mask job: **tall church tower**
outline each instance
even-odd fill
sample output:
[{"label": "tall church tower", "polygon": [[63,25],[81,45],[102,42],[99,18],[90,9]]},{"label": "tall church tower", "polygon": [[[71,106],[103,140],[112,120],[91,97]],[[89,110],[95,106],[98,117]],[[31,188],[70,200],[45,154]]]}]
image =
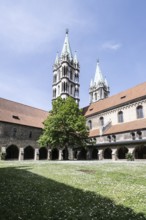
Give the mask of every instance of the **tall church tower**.
[{"label": "tall church tower", "polygon": [[98,101],[107,97],[108,97],[109,93],[110,93],[110,89],[108,83],[106,79],[103,75],[100,68],[99,63],[99,61],[97,61],[96,70],[94,80],[91,79],[89,91],[90,99],[90,103]]},{"label": "tall church tower", "polygon": [[66,33],[64,42],[62,50],[60,57],[58,53],[57,53],[55,61],[53,68],[53,100],[60,96],[64,99],[65,99],[69,96],[73,97],[78,105],[80,100],[79,97],[79,75],[80,69],[79,64],[76,53],[75,52],[74,56],[72,55],[71,48],[69,43],[68,30],[66,30]]}]

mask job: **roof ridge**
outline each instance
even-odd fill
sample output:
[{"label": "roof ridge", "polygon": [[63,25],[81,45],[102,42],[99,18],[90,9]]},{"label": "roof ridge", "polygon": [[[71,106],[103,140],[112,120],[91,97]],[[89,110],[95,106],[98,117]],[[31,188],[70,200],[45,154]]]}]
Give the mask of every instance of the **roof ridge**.
[{"label": "roof ridge", "polygon": [[11,100],[4,98],[0,97],[1,100],[3,100],[14,103],[24,106],[38,110],[45,112],[49,112],[49,109],[48,111],[46,110],[45,110],[35,107],[25,104]]}]

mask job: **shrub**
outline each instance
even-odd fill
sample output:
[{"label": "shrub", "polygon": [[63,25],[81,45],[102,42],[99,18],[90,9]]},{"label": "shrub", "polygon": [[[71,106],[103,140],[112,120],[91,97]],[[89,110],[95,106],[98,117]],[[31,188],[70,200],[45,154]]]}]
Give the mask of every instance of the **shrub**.
[{"label": "shrub", "polygon": [[0,152],[0,158],[1,160],[5,160],[6,154],[7,153],[4,153]]},{"label": "shrub", "polygon": [[131,153],[127,153],[126,155],[126,159],[129,161],[134,161],[134,155]]}]

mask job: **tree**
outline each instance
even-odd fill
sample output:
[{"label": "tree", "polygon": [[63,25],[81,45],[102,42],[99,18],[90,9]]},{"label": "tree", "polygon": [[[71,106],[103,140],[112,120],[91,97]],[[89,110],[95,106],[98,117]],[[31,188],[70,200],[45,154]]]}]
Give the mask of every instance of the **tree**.
[{"label": "tree", "polygon": [[86,119],[83,115],[77,104],[75,102],[73,98],[69,97],[65,100],[60,97],[59,97],[54,101],[53,102],[53,106],[52,110],[48,116],[44,123],[44,128],[43,133],[40,137],[38,141],[41,146],[45,146],[50,145],[52,149],[53,148],[57,147],[62,148],[70,147],[72,148],[85,146],[88,141],[88,128],[86,125]]}]

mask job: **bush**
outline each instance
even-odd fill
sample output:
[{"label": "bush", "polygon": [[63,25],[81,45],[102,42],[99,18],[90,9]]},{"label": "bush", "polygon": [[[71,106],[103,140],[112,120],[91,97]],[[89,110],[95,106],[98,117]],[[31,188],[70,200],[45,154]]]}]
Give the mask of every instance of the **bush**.
[{"label": "bush", "polygon": [[127,153],[126,155],[126,159],[129,161],[134,161],[134,155],[131,153]]},{"label": "bush", "polygon": [[6,154],[7,153],[4,153],[0,152],[0,158],[1,160],[5,160]]}]

